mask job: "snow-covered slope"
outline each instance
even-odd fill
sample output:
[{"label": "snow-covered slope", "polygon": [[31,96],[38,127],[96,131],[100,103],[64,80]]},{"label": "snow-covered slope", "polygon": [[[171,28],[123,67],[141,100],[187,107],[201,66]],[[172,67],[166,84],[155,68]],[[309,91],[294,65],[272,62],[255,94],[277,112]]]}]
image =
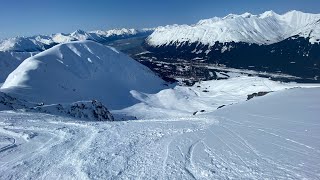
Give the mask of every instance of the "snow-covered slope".
[{"label": "snow-covered slope", "polygon": [[320,44],[320,17],[317,21],[309,23],[305,26],[299,29],[294,31],[292,34],[295,34],[299,36],[300,37],[305,37],[309,38],[309,42],[313,44],[316,43]]},{"label": "snow-covered slope", "polygon": [[267,78],[257,77],[251,77],[244,75],[236,75],[236,77],[232,77],[224,80],[214,80],[199,82],[190,87],[182,86],[177,86],[172,89],[166,89],[154,94],[148,94],[135,91],[131,94],[141,102],[135,105],[121,110],[113,111],[114,114],[124,114],[128,116],[135,117],[139,119],[172,117],[191,116],[202,114],[205,114],[216,111],[218,109],[227,107],[247,100],[248,96],[254,93],[263,92],[270,92],[282,91],[288,89],[302,87],[307,88],[320,87],[320,84],[285,83],[281,82],[273,81]]},{"label": "snow-covered slope", "polygon": [[8,75],[15,69],[19,66],[19,64],[23,62],[23,60],[24,60],[36,54],[36,52],[1,52],[0,50],[0,84],[4,82]]},{"label": "snow-covered slope", "polygon": [[129,29],[124,28],[120,29],[115,29],[104,31],[99,30],[95,31],[86,32],[82,30],[77,30],[74,32],[68,34],[62,33],[58,33],[47,36],[41,35],[37,36],[25,37],[18,37],[0,40],[0,51],[12,51],[25,52],[42,51],[47,49],[55,45],[60,43],[64,43],[73,41],[92,40],[98,42],[105,42],[119,38],[119,39],[127,37],[142,35],[149,35],[155,29],[143,29],[139,30],[135,29]]},{"label": "snow-covered slope", "polygon": [[310,41],[311,43],[318,42],[320,38],[319,28],[320,14],[312,14],[295,11],[291,11],[284,14],[280,15],[272,11],[268,11],[258,15],[253,15],[249,13],[245,13],[240,15],[230,14],[222,18],[216,17],[210,19],[200,20],[197,24],[191,25],[174,25],[162,27],[158,27],[147,39],[148,44],[154,46],[159,46],[173,44],[179,45],[185,43],[193,43],[197,42],[211,46],[218,42],[222,43],[227,42],[240,42],[260,44],[270,44],[278,42],[292,36],[297,35],[307,38],[311,37]]},{"label": "snow-covered slope", "polygon": [[129,57],[111,48],[92,41],[84,41],[80,42],[72,42],[58,45],[51,48],[25,60],[19,67],[10,74],[1,88],[1,90],[33,102],[44,102],[45,104],[56,103],[70,103],[82,100],[90,100],[95,99],[100,101],[109,108],[119,108],[129,106],[138,101],[129,92],[133,90],[149,93],[154,93],[164,88],[164,82],[147,68]]},{"label": "snow-covered slope", "polygon": [[294,179],[319,179],[320,147],[320,128],[319,121],[320,111],[319,100],[320,88],[309,89],[297,88],[290,90],[272,93],[260,98],[258,98],[205,115],[182,118],[176,117],[119,122],[93,122],[77,121],[68,118],[36,113],[28,113],[0,112],[0,179],[227,179],[277,179],[281,180]]}]

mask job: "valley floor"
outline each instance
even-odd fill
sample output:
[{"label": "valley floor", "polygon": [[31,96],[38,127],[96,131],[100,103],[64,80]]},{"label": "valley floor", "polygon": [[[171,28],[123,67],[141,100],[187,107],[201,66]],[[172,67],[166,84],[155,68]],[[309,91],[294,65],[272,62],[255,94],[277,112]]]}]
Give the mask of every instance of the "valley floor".
[{"label": "valley floor", "polygon": [[[268,94],[249,101],[239,103],[210,112],[199,114],[194,116],[187,111],[181,111],[180,116],[168,116],[148,118],[138,120],[114,122],[92,122],[80,121],[46,114],[4,111],[0,112],[0,179],[320,179],[320,124],[319,120],[320,112],[320,88],[295,88]],[[137,110],[151,102],[149,97],[144,103],[131,108]],[[154,102],[155,110],[166,107]],[[204,98],[196,100],[205,103]],[[152,113],[157,114],[157,110]]]}]

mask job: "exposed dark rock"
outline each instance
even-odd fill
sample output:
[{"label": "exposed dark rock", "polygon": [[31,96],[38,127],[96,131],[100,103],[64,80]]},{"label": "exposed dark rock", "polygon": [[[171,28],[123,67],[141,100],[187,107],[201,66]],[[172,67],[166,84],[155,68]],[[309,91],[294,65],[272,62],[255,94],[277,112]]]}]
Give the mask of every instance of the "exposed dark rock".
[{"label": "exposed dark rock", "polygon": [[94,100],[90,101],[85,101],[77,102],[70,104],[66,104],[64,105],[60,104],[47,106],[43,106],[39,107],[39,106],[31,108],[30,111],[35,112],[44,112],[50,114],[65,116],[68,116],[79,119],[83,119],[99,121],[114,121],[114,119],[112,115],[108,110],[101,102]]},{"label": "exposed dark rock", "polygon": [[2,92],[0,92],[0,110],[14,110],[19,109],[28,108],[31,104],[26,101],[18,99],[7,94]]},{"label": "exposed dark rock", "polygon": [[0,110],[22,110],[28,112],[37,112],[50,114],[55,115],[70,117],[81,119],[97,121],[115,121],[112,115],[104,105],[100,102],[95,100],[89,101],[85,101],[77,102],[69,104],[60,104],[46,105],[43,103],[30,103],[26,101],[13,97],[5,93],[0,92]]},{"label": "exposed dark rock", "polygon": [[260,92],[247,95],[247,100],[249,100],[255,97],[263,96],[273,91],[269,91],[267,92]]}]

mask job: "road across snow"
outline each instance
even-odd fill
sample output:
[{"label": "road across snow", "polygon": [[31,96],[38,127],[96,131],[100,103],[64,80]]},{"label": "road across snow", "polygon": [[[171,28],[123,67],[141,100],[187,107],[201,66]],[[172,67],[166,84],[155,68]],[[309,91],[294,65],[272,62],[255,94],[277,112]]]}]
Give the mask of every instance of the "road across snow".
[{"label": "road across snow", "polygon": [[231,106],[209,113],[196,116],[164,118],[119,122],[86,122],[43,114],[5,111],[0,112],[0,179],[111,179],[115,178],[124,179],[251,179],[319,179],[320,175],[320,124],[319,120],[320,114],[320,88],[297,88],[284,91],[272,93],[265,96]]}]

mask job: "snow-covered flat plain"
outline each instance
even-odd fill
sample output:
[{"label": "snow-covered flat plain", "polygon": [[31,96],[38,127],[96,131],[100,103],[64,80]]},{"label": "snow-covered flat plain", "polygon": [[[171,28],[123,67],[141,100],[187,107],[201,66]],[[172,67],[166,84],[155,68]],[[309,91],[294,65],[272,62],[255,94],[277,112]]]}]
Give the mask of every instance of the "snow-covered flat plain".
[{"label": "snow-covered flat plain", "polygon": [[[264,79],[245,77],[241,77],[234,79],[202,82],[201,87],[177,87],[168,94],[166,89],[154,95],[131,92],[136,97],[140,97],[141,103],[131,107],[136,114],[139,120],[107,122],[97,122],[83,121],[45,114],[7,111],[0,111],[0,179],[320,179],[320,173],[320,98],[320,88],[292,88],[306,85],[283,84]],[[271,87],[272,93],[246,101],[247,94],[264,90]],[[206,111],[192,116],[195,105],[201,102]],[[225,104],[228,106],[215,110],[219,104]],[[116,113],[129,113],[127,108]],[[168,96],[172,94],[182,94],[182,96]],[[144,112],[145,116],[138,116]],[[229,106],[227,102],[234,104]]]}]

